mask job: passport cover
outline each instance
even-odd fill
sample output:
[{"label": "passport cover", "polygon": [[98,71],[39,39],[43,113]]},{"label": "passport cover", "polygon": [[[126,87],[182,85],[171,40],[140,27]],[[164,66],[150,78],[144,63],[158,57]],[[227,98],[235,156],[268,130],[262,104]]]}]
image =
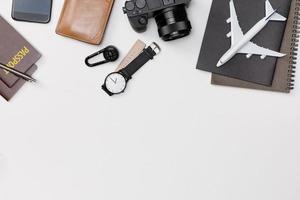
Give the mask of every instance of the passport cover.
[{"label": "passport cover", "polygon": [[294,79],[295,67],[296,61],[295,63],[297,53],[295,48],[298,44],[297,40],[299,34],[294,34],[299,32],[297,24],[294,19],[299,18],[299,13],[300,7],[299,2],[297,5],[297,0],[292,0],[292,2],[283,40],[281,47],[281,52],[285,52],[289,55],[282,58],[279,58],[276,65],[275,75],[273,80],[272,87],[263,86],[261,85],[240,80],[215,74],[212,75],[211,83],[215,85],[220,85],[236,87],[264,90],[288,93],[294,88]]},{"label": "passport cover", "polygon": [[[262,61],[259,56],[254,55],[248,60],[244,54],[238,54],[222,67],[218,68],[216,66],[217,62],[222,56],[231,46],[231,39],[225,36],[231,31],[230,25],[225,22],[230,16],[229,0],[213,0],[208,22],[201,49],[198,61],[197,68],[198,69],[211,72],[222,75],[228,76],[234,78],[264,85],[271,86],[272,84],[277,59],[273,57],[267,57]],[[234,0],[236,10],[240,25],[244,33],[248,31],[260,20],[265,16],[265,0]],[[253,42],[260,46],[271,49],[276,51],[280,51],[283,35],[285,30],[286,22],[275,22],[271,21],[259,34],[254,37]],[[279,8],[278,13],[286,17],[288,16],[291,4],[291,0],[269,0],[274,8]]]},{"label": "passport cover", "polygon": [[[41,55],[29,42],[25,39],[8,23],[6,21],[1,15],[0,17],[0,62],[23,73],[27,71],[30,67],[40,59]],[[0,72],[0,78],[8,87],[12,87],[20,78],[6,71],[1,69]]]},{"label": "passport cover", "polygon": [[[0,82],[0,95],[5,99],[8,101],[10,101],[13,97],[21,88],[26,82],[26,81],[22,79],[18,79],[15,84],[11,87],[8,87],[6,84],[1,81]],[[32,65],[26,72],[26,74],[31,75],[37,70],[37,66],[36,65]]]}]

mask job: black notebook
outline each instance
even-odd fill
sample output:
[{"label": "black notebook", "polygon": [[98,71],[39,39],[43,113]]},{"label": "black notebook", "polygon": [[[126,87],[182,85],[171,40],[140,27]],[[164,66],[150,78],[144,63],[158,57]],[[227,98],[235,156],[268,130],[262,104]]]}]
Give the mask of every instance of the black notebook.
[{"label": "black notebook", "polygon": [[[203,41],[197,66],[197,69],[203,70],[238,79],[268,86],[272,85],[273,78],[277,62],[277,58],[273,57],[266,57],[262,59],[258,56],[253,55],[252,57],[248,59],[245,54],[237,54],[226,64],[219,68],[216,65],[219,60],[231,46],[231,39],[226,36],[231,30],[230,23],[225,22],[230,18],[230,11],[229,2],[232,0],[214,0],[211,9],[210,14]],[[258,21],[265,17],[265,0],[233,0],[237,15],[239,24],[244,34],[248,32]],[[259,34],[254,37],[251,41],[260,46],[266,48],[279,52],[282,42],[284,31],[285,33],[286,22],[270,21],[264,29]],[[285,17],[288,17],[291,3],[291,0],[269,0],[275,10],[278,8],[277,13]]]}]

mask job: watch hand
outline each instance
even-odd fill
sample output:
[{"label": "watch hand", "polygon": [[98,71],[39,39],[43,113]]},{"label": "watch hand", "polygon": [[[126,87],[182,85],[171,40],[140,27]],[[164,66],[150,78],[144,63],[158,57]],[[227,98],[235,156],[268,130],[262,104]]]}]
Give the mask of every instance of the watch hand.
[{"label": "watch hand", "polygon": [[116,81],[110,77],[111,81],[113,81],[116,85]]}]

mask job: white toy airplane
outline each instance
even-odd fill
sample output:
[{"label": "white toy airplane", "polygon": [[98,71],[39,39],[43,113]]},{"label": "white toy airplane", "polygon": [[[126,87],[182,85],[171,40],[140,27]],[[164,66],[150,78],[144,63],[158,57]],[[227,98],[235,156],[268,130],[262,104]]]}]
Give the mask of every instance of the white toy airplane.
[{"label": "white toy airplane", "polygon": [[222,57],[217,64],[217,68],[225,64],[237,54],[247,54],[246,57],[249,58],[253,55],[260,55],[263,60],[266,56],[277,57],[282,57],[286,54],[279,53],[259,46],[250,41],[271,21],[286,21],[286,18],[277,13],[273,8],[268,0],[266,0],[265,4],[266,16],[255,25],[244,35],[239,24],[233,0],[230,0],[230,17],[227,21],[227,23],[231,23],[231,32],[227,34],[227,38],[231,37],[231,47]]}]

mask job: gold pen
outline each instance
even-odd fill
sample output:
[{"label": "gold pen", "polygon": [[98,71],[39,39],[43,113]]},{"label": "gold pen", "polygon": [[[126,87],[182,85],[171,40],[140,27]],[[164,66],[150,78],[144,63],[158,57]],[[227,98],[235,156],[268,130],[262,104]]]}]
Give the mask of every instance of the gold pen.
[{"label": "gold pen", "polygon": [[14,69],[9,67],[4,64],[0,63],[0,68],[9,72],[29,82],[36,82],[36,79],[32,78],[31,76],[27,75],[26,74]]}]

